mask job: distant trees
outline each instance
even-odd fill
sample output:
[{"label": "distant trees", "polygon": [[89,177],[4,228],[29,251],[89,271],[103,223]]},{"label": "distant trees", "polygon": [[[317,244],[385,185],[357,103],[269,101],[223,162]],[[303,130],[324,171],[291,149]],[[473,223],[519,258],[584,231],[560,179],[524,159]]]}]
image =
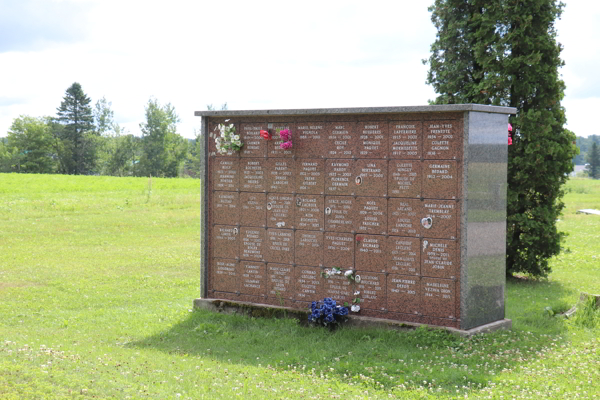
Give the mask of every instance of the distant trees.
[{"label": "distant trees", "polygon": [[590,150],[587,154],[586,161],[589,164],[586,166],[586,170],[589,176],[594,179],[600,179],[600,152],[597,143],[594,142]]},{"label": "distant trees", "polygon": [[46,117],[36,118],[28,116],[20,116],[14,120],[12,125],[8,132],[7,143],[6,147],[13,149],[11,168],[17,172],[40,173],[52,173],[56,171],[55,154],[52,147],[52,136],[51,129],[49,124],[50,118]]},{"label": "distant trees", "polygon": [[591,148],[594,143],[600,144],[600,135],[590,135],[587,137],[577,137],[576,144],[580,151],[578,155],[573,158],[573,164],[582,165],[586,163],[586,159],[587,153]]}]

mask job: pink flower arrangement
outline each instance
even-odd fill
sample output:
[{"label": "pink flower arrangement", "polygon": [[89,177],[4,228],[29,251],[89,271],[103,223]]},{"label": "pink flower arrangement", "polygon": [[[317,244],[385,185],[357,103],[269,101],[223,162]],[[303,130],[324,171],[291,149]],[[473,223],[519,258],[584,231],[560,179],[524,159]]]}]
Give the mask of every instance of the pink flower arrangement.
[{"label": "pink flower arrangement", "polygon": [[513,129],[511,124],[509,122],[508,127],[508,145],[512,145],[512,131]]},{"label": "pink flower arrangement", "polygon": [[280,137],[283,141],[284,142],[280,144],[280,148],[286,150],[291,148],[292,146],[292,142],[291,137],[292,135],[289,129],[284,129],[279,132]]}]

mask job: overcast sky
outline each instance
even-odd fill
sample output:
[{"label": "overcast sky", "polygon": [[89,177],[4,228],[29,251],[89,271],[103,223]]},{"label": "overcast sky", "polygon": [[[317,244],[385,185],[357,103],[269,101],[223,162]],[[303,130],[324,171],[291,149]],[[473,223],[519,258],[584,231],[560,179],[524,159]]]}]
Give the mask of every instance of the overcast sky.
[{"label": "overcast sky", "polygon": [[[93,103],[103,97],[111,102],[116,121],[130,133],[140,135],[139,124],[144,121],[144,108],[150,98],[173,105],[181,119],[178,132],[190,139],[201,124],[193,111],[206,109],[206,105],[228,103],[229,109],[262,109],[424,105],[436,96],[431,87],[425,84],[427,69],[420,60],[429,57],[429,48],[436,35],[427,7],[434,0],[344,1],[278,1],[172,0],[168,1],[88,0],[0,0],[0,136],[5,136],[14,118],[22,114],[34,116],[55,115],[67,88],[74,82],[79,82]],[[588,0],[565,0],[566,8],[557,26],[566,66],[561,69],[567,88],[563,104],[567,109],[568,127],[580,137],[600,133],[594,121],[600,106],[600,2]]]}]

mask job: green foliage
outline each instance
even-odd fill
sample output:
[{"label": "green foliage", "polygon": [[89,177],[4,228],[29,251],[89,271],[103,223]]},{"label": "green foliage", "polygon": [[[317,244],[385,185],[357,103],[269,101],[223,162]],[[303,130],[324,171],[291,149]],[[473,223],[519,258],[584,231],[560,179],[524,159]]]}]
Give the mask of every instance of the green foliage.
[{"label": "green foliage", "polygon": [[104,97],[97,101],[93,110],[93,117],[97,133],[101,135],[109,135],[115,132],[118,128],[114,121],[114,113],[111,108],[112,103],[108,101]]},{"label": "green foliage", "polygon": [[21,116],[14,120],[8,132],[7,147],[17,149],[18,155],[14,160],[16,163],[13,168],[16,172],[37,173],[52,173],[56,170],[55,155],[52,146],[52,136],[49,124],[50,118],[46,117],[36,118],[28,116]]},{"label": "green foliage", "polygon": [[63,125],[63,129],[54,131],[55,138],[61,142],[57,153],[60,160],[61,172],[68,174],[88,174],[94,172],[96,165],[98,142],[95,137],[93,110],[90,106],[91,99],[84,93],[80,84],[75,81],[67,90],[59,108],[57,110],[57,121]]},{"label": "green foliage", "polygon": [[590,150],[586,156],[586,162],[589,164],[586,166],[586,170],[589,176],[594,179],[600,179],[600,151],[598,147],[597,143],[594,142]]},{"label": "green foliage", "polygon": [[139,125],[142,132],[142,154],[140,160],[140,164],[141,174],[146,176],[175,177],[179,174],[187,153],[187,141],[180,136],[176,130],[176,124],[180,121],[173,106],[169,103],[162,107],[157,100],[150,99],[146,107],[146,122]]},{"label": "green foliage", "polygon": [[554,0],[542,0],[534,2],[496,1],[437,0],[431,8],[432,20],[438,31],[437,40],[431,45],[431,57],[424,61],[430,65],[427,82],[432,85],[439,95],[435,100],[435,104],[471,103],[517,107],[517,115],[510,118],[513,128],[513,144],[509,148],[507,215],[507,274],[525,272],[537,276],[546,276],[550,271],[548,259],[559,253],[562,234],[557,230],[556,221],[564,206],[561,200],[563,193],[562,187],[572,169],[572,159],[577,153],[574,134],[563,127],[566,121],[564,110],[560,103],[564,95],[564,83],[559,77],[558,68],[563,65],[560,55],[561,47],[556,41],[555,20],[559,18],[564,5]]},{"label": "green foliage", "polygon": [[583,137],[577,136],[576,144],[580,151],[578,155],[573,158],[573,164],[578,165],[582,165],[586,163],[586,157],[588,150],[592,148],[593,143],[600,144],[600,135],[590,135],[587,137]]}]

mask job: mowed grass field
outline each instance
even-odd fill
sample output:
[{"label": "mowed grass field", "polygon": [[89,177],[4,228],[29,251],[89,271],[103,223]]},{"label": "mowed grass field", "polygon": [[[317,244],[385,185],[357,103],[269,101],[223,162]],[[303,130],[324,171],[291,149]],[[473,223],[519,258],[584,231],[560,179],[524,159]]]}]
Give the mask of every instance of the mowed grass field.
[{"label": "mowed grass field", "polygon": [[517,279],[507,282],[506,315],[513,320],[514,329],[471,338],[459,338],[439,330],[389,331],[370,329],[340,329],[334,332],[303,326],[292,320],[269,320],[191,310],[193,299],[199,296],[200,272],[200,180],[129,178],[0,174],[0,399],[141,399],[228,399],[232,398],[275,399],[452,398],[537,399],[600,398],[600,313],[582,313],[569,321],[556,315],[575,304],[580,291],[600,293],[600,216],[576,214],[578,208],[600,208],[600,181],[571,179],[565,199],[567,206],[558,227],[569,234],[565,241],[565,251],[552,261],[553,273],[546,280]]}]

